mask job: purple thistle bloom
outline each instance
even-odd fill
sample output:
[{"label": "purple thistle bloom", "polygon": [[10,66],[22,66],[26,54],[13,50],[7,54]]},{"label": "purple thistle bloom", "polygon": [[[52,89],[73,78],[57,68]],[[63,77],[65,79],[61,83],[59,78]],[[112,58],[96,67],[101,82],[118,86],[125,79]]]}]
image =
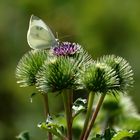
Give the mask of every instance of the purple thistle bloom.
[{"label": "purple thistle bloom", "polygon": [[80,50],[80,45],[75,43],[65,42],[63,42],[59,44],[59,46],[53,48],[53,54],[59,56],[70,56],[74,54],[79,50]]}]

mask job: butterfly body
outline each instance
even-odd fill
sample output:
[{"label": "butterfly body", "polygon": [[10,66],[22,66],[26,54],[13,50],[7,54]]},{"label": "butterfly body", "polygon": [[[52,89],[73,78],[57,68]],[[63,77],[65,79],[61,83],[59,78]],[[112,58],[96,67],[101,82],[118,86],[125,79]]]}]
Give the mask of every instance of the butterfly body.
[{"label": "butterfly body", "polygon": [[29,27],[27,35],[27,40],[30,47],[34,49],[48,49],[50,48],[58,45],[58,42],[56,38],[55,40],[55,38],[49,27],[39,18],[33,15],[32,15],[30,19]]}]

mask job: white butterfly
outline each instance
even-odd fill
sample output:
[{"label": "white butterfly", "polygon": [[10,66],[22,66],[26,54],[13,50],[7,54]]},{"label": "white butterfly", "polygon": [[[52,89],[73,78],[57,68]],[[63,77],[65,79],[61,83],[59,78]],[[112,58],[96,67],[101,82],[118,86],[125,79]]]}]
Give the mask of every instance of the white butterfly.
[{"label": "white butterfly", "polygon": [[30,47],[34,49],[47,49],[55,46],[58,45],[57,39],[55,39],[55,38],[49,27],[39,18],[33,15],[32,15],[30,19],[28,32],[27,33],[27,40]]}]

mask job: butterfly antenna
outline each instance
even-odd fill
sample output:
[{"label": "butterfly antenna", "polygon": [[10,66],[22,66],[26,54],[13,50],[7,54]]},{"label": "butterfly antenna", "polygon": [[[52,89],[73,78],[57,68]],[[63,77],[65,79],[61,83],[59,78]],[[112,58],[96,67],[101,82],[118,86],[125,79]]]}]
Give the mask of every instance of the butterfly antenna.
[{"label": "butterfly antenna", "polygon": [[58,40],[58,32],[56,32],[56,37]]},{"label": "butterfly antenna", "polygon": [[71,37],[71,35],[66,35],[60,38],[59,37],[58,32],[56,32],[56,40],[57,40],[61,39],[59,40],[66,38]]},{"label": "butterfly antenna", "polygon": [[72,36],[70,35],[66,35],[60,38],[61,39],[67,38]]}]

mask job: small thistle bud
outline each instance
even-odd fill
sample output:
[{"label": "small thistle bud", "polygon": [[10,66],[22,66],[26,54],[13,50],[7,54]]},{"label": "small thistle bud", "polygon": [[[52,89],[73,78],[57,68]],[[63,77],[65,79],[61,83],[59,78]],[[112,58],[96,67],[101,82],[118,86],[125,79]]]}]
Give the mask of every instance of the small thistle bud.
[{"label": "small thistle bud", "polygon": [[117,86],[118,86],[118,82],[116,76],[115,77],[115,72],[109,67],[106,65],[102,63],[95,63],[95,62],[90,66],[89,67],[89,68],[85,70],[85,71],[81,76],[81,81],[83,85],[87,90],[92,91],[95,93],[106,93],[110,92],[111,89]]},{"label": "small thistle bud", "polygon": [[113,55],[106,55],[108,56],[103,56],[103,57],[99,59],[99,61],[106,64],[112,68],[116,73],[117,78],[119,83],[118,82],[119,86],[115,88],[116,92],[117,90],[122,92],[124,93],[129,89],[127,88],[132,87],[134,81],[133,78],[133,72],[131,67],[127,61],[121,57]]},{"label": "small thistle bud", "polygon": [[52,50],[54,55],[59,56],[71,56],[75,54],[75,53],[79,51],[81,46],[79,44],[67,42],[63,42],[59,44],[59,46],[54,47]]},{"label": "small thistle bud", "polygon": [[46,61],[37,75],[37,87],[40,91],[47,92],[55,92],[60,91],[64,89],[73,89],[76,85],[76,80],[78,75],[78,71],[76,66],[74,66],[74,61],[70,61],[72,60],[66,57],[59,57],[53,61]]},{"label": "small thistle bud", "polygon": [[47,53],[49,53],[45,50],[33,50],[29,52],[24,55],[19,62],[16,69],[16,73],[17,83],[19,83],[21,87],[31,86],[35,84],[36,82],[36,77],[35,77],[38,71],[44,62],[47,58]]}]

